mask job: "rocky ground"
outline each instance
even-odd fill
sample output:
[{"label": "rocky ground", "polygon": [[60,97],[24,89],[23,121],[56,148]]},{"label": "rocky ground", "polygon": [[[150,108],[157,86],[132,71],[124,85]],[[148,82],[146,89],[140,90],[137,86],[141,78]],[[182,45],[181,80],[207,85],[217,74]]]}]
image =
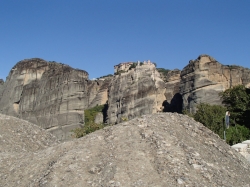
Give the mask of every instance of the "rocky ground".
[{"label": "rocky ground", "polygon": [[86,187],[90,186],[103,187],[152,187],[167,187],[182,186],[191,187],[195,186],[205,187],[214,187],[218,186],[229,187],[249,186],[250,182],[250,165],[244,157],[234,150],[210,130],[187,116],[173,113],[158,113],[137,118],[114,126],[110,126],[90,134],[82,138],[62,143],[56,141],[54,137],[45,131],[36,126],[24,121],[8,116],[0,115],[0,186],[44,186],[42,187],[63,186]]}]

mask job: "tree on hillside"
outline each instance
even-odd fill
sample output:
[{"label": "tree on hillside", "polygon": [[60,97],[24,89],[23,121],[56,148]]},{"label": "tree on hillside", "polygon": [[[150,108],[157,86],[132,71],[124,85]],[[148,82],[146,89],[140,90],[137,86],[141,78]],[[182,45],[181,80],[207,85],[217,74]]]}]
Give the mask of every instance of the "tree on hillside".
[{"label": "tree on hillside", "polygon": [[224,124],[224,118],[226,110],[226,108],[222,106],[218,105],[212,105],[204,103],[199,103],[201,104],[197,105],[197,111],[193,116],[195,120],[201,123],[208,128],[217,134],[222,138],[223,138]]},{"label": "tree on hillside", "polygon": [[231,116],[231,119],[233,119],[235,124],[238,124],[243,125],[249,128],[250,128],[250,89],[245,88],[243,85],[239,85],[232,88],[228,89],[220,94],[223,100],[223,102],[227,108],[230,112]]},{"label": "tree on hillside", "polygon": [[224,139],[224,130],[226,133],[226,142],[231,145],[241,142],[250,138],[250,130],[246,127],[242,125],[236,124],[235,124],[228,129],[225,129],[225,123],[224,119],[226,110],[228,110],[224,107],[219,105],[211,105],[203,103],[200,103],[197,107],[197,112],[190,117],[192,117],[197,121],[201,123],[208,128],[218,135],[223,139]]},{"label": "tree on hillside", "polygon": [[248,140],[250,137],[250,130],[246,127],[245,126],[236,124],[237,125],[232,126],[228,129],[226,129],[226,142],[231,145],[233,145],[240,142],[245,141],[243,140]]}]

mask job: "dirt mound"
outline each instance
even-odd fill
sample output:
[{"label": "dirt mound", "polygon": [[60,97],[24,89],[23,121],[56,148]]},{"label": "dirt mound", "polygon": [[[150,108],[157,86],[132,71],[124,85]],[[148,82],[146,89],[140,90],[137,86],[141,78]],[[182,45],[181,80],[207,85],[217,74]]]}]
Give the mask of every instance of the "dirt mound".
[{"label": "dirt mound", "polygon": [[250,165],[245,158],[234,150],[216,135],[201,124],[184,115],[169,113],[161,113],[141,117],[113,126],[102,129],[79,139],[54,145],[50,145],[50,147],[34,151],[17,153],[8,148],[10,157],[0,156],[0,186],[66,186],[83,187],[92,186],[115,187],[163,186],[226,186],[249,186],[250,182]]}]

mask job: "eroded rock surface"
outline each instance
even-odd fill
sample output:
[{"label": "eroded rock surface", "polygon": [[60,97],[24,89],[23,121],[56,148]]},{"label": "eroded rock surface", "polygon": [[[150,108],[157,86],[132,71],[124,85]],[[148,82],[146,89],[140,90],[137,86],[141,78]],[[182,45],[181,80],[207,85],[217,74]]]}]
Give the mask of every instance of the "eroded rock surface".
[{"label": "eroded rock surface", "polygon": [[[25,149],[19,153],[13,150],[17,147],[16,142],[22,142],[23,135],[17,136],[7,135],[16,129],[23,129],[16,124],[14,129],[7,124],[10,119],[0,116],[0,124],[5,127],[0,133],[1,148],[0,157],[0,186],[82,186],[124,187],[155,186],[166,186],[170,187],[183,186],[228,186],[247,187],[250,183],[250,164],[244,157],[228,145],[215,134],[201,124],[186,116],[174,113],[157,113],[159,114],[146,115],[114,126],[110,126],[90,134],[82,138],[58,144],[53,145],[50,138],[43,139],[45,131],[28,124],[28,129],[35,129],[34,134],[30,130],[28,134],[33,141],[28,141],[20,148],[21,150],[24,145]],[[40,145],[39,141],[43,141],[44,146],[40,149],[33,149],[34,145]],[[9,148],[3,148],[5,140],[14,144],[8,144]],[[31,138],[36,135],[38,138]],[[25,133],[21,130],[20,134]]]},{"label": "eroded rock surface", "polygon": [[245,68],[238,66],[227,66],[223,65],[218,62],[213,58],[207,55],[200,55],[195,61],[191,60],[187,66],[181,71],[180,94],[182,95],[184,108],[191,111],[195,111],[195,107],[198,103],[221,104],[221,100],[218,94],[223,91],[236,85],[240,85],[241,84],[247,86],[245,87],[250,87],[250,69]]},{"label": "eroded rock surface", "polygon": [[5,83],[3,94],[0,101],[1,113],[3,113],[25,119],[53,133],[61,140],[70,138],[70,130],[81,126],[84,124],[84,109],[89,107],[106,103],[107,95],[107,87],[108,83],[104,80],[92,81],[88,80],[88,75],[87,71],[74,69],[67,65],[53,62],[49,62],[36,58],[21,61],[15,65],[9,74]]},{"label": "eroded rock surface", "polygon": [[108,123],[112,124],[121,122],[122,121],[135,118],[144,114],[151,114],[161,110],[162,104],[165,99],[165,85],[164,81],[160,77],[160,75],[156,69],[154,64],[144,64],[142,65],[138,65],[133,69],[115,76],[110,84],[109,88],[108,101]]},{"label": "eroded rock surface", "polygon": [[108,91],[109,85],[111,81],[111,79],[109,78],[105,79],[104,79],[92,81],[88,81],[88,108],[90,108],[94,107],[98,105],[102,105],[107,103],[108,97]]},{"label": "eroded rock surface", "polygon": [[176,112],[180,113],[182,110],[182,104],[183,102],[182,97],[179,92],[180,92],[179,86],[180,88],[180,82],[181,78],[180,77],[181,71],[177,69],[176,69],[168,72],[166,77],[165,79],[166,85],[166,89],[165,93],[166,99],[163,104],[164,108],[164,112]]}]

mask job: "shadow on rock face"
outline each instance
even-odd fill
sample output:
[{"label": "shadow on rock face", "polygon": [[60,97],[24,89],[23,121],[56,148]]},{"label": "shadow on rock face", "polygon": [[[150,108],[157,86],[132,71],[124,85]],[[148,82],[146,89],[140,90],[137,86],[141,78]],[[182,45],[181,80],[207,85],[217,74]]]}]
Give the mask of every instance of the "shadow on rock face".
[{"label": "shadow on rock face", "polygon": [[164,107],[163,112],[173,112],[182,113],[182,106],[183,100],[181,94],[177,93],[176,93],[172,99],[170,103],[166,100],[163,102],[162,106]]}]

